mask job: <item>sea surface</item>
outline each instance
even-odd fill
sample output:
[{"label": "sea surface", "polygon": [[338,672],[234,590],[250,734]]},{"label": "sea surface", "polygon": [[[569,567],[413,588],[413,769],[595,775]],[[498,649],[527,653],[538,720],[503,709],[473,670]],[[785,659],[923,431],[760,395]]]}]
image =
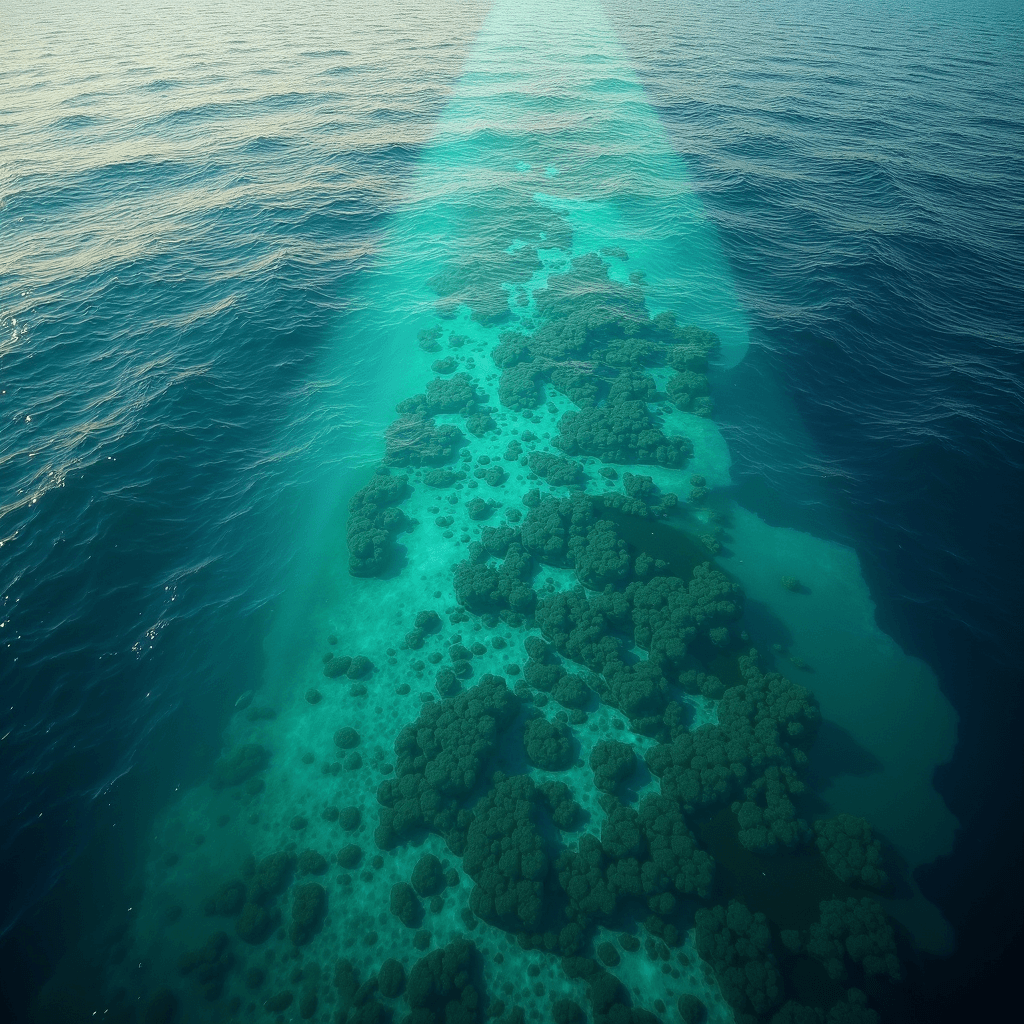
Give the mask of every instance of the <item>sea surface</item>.
[{"label": "sea surface", "polygon": [[[260,857],[293,840],[292,817],[310,810],[300,847],[317,843],[322,826],[309,794],[321,785],[319,737],[350,721],[389,758],[396,731],[419,715],[434,672],[407,669],[401,641],[417,608],[457,609],[451,566],[469,552],[458,531],[446,548],[423,487],[401,507],[421,525],[397,538],[406,554],[373,578],[349,573],[348,504],[381,462],[396,404],[425,389],[434,359],[450,355],[483,389],[500,433],[466,434],[470,460],[485,454],[512,472],[486,494],[510,509],[530,486],[498,453],[529,429],[547,454],[571,401],[548,386],[535,415],[501,401],[492,349],[502,331],[535,329],[554,281],[615,298],[640,292],[645,316],[668,312],[719,335],[707,373],[714,407],[651,405],[666,434],[688,438],[694,452],[685,467],[609,459],[681,498],[659,552],[683,552],[713,533],[704,555],[744,589],[747,609],[729,639],[814,694],[824,719],[806,771],[805,816],[863,815],[880,836],[900,883],[881,897],[898,935],[903,981],[867,989],[885,1021],[958,1019],[996,1003],[1010,983],[1021,915],[1021,575],[1024,448],[1024,22],[1014,4],[737,2],[425,3],[129,6],[102,1],[90,5],[6,6],[0,20],[0,624],[3,994],[10,1020],[84,1020],[105,1009],[129,1015],[169,984],[183,1020],[221,1019],[242,967],[225,968],[229,993],[207,1005],[173,965],[215,927],[180,895],[225,880],[249,850]],[[272,752],[251,835],[205,783],[218,757],[255,740]],[[652,998],[699,994],[713,1020],[730,1021],[736,1008],[697,957],[672,983],[621,948],[622,982]],[[759,882],[734,842],[719,860],[718,885],[785,929],[787,909]],[[322,676],[328,634],[342,653],[371,656],[370,703]],[[365,819],[358,840],[372,855],[376,782],[367,769],[344,784]],[[335,893],[314,951],[372,926],[335,908]],[[407,970],[423,952],[392,919],[375,926]],[[588,769],[565,774],[598,832],[602,814]],[[452,858],[433,833],[392,855],[396,879],[425,850]],[[469,875],[436,926],[436,948],[455,940]],[[615,491],[593,456],[581,451],[588,495]],[[538,568],[537,591],[572,589],[572,568]],[[622,718],[590,709],[597,738],[624,734]],[[240,1000],[238,1019],[262,1019],[270,988]],[[797,985],[786,988],[827,1011],[837,991]],[[590,256],[607,276],[580,285],[572,275]],[[551,999],[569,982],[538,960]],[[512,663],[495,647],[474,677]],[[470,934],[485,951],[497,926],[474,923]],[[524,993],[529,1016],[543,1019],[548,998]],[[718,819],[696,834],[709,847],[720,840]],[[526,970],[528,953],[506,951],[510,970]],[[692,728],[716,711],[694,700]],[[253,722],[242,711],[266,706],[276,717]],[[581,981],[563,991],[589,1007]],[[695,473],[710,493],[688,499]],[[660,394],[670,378],[651,367]]]}]

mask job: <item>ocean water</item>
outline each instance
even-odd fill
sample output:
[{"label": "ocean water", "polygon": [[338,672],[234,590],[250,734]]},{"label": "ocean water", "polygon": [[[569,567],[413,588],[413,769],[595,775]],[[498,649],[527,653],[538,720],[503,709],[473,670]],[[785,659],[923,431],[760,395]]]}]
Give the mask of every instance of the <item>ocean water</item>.
[{"label": "ocean water", "polygon": [[[576,4],[218,7],[11,12],[2,109],[0,548],[5,781],[4,994],[12,1019],[382,1019],[460,999],[468,1018],[549,1020],[563,998],[593,1019],[680,1020],[680,996],[699,998],[711,1021],[771,1017],[786,1000],[873,1020],[844,993],[854,984],[886,1020],[935,1019],[998,997],[1019,918],[1019,612],[1022,272],[1020,20],[1012,9],[768,4],[620,5]],[[661,661],[621,613],[599,621],[619,653],[600,664],[565,637],[551,610],[583,583],[592,603],[606,582],[633,603],[705,560],[743,590],[742,608],[689,614],[686,652]],[[745,753],[722,794],[684,800],[664,771],[664,756],[735,721],[732,701],[765,674],[789,695],[775,722],[809,703],[814,743],[786,739],[775,754]],[[873,950],[899,953],[900,972],[813,946],[822,900],[871,897],[887,915]],[[841,813],[869,822],[891,880],[876,892],[831,872],[811,829]],[[416,813],[393,808],[424,771],[403,750],[442,704],[462,722],[501,724],[473,755],[448,735]],[[763,985],[737,986],[707,911],[735,899],[761,914]],[[654,864],[655,832],[627,824],[663,792],[684,809],[673,848],[679,867],[631,888],[627,862]],[[368,559],[358,510],[381,462],[410,479]],[[625,740],[640,758],[610,800],[594,783],[593,750]],[[600,911],[566,881],[591,835],[605,844],[604,881],[586,875],[586,892],[616,894]],[[403,889],[426,853],[454,872],[440,895]],[[577,503],[578,524],[542,527],[532,489]],[[537,786],[566,782],[579,810],[560,827]],[[423,993],[438,949],[471,978]],[[523,588],[513,604],[483,572],[505,563]],[[493,673],[508,683],[504,713],[478,710]],[[606,427],[626,410],[654,434],[624,440]],[[547,692],[562,669],[590,682],[582,698]],[[628,471],[679,503],[636,502]],[[504,522],[532,556],[520,571],[507,559]],[[542,467],[544,456],[575,459],[571,488]],[[362,655],[373,668],[344,674],[334,657]],[[582,411],[602,425],[567,440]],[[721,675],[701,693],[687,669]],[[613,385],[635,373],[625,406]]]}]

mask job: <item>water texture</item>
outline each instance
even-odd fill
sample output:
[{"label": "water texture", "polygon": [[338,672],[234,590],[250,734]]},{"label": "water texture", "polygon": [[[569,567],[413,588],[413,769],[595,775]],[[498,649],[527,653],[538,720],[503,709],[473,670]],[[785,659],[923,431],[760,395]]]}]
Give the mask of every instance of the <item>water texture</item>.
[{"label": "water texture", "polygon": [[[213,775],[162,808],[154,790],[137,878],[85,932],[106,938],[71,950],[34,1005],[38,1020],[178,1012],[183,1020],[344,1015],[360,981],[380,977],[350,1013],[441,1012],[450,998],[472,1013],[574,1016],[676,1019],[688,994],[716,1021],[751,1012],[767,1021],[785,1000],[872,1019],[846,986],[858,984],[889,1020],[903,1012],[887,954],[948,956],[956,947],[956,899],[926,872],[955,851],[962,814],[934,774],[953,759],[961,717],[975,746],[986,719],[950,680],[971,664],[998,684],[1016,655],[1006,566],[1020,466],[1020,148],[1018,28],[998,9],[967,27],[938,7],[928,24],[905,12],[748,8],[616,10],[585,2],[555,11],[538,6],[249,11],[208,7],[190,17],[102,8],[48,25],[19,19],[4,84],[1,300],[3,675],[11,697],[4,747],[8,928],[61,878],[111,788],[182,715],[213,744],[238,699]],[[705,558],[740,584],[668,660],[616,612],[603,620],[626,677],[564,637],[551,611],[582,583],[592,596],[610,583],[636,607],[648,579],[684,581]],[[809,700],[808,734],[740,772],[718,798],[695,796],[665,774],[667,752],[729,722],[735,695],[780,685],[794,708]],[[459,691],[491,695],[500,734],[454,792],[467,820],[397,810],[387,785],[413,785],[400,730],[444,702],[475,722]],[[871,823],[893,880],[877,896],[897,927],[873,925],[879,964],[828,956],[813,944],[820,899],[864,898],[872,886],[829,871],[808,826],[846,812]],[[657,863],[650,827],[625,840],[631,804],[650,814],[661,792],[683,807],[672,874],[631,889],[626,863]],[[732,942],[708,909],[733,898],[767,917],[728,921],[775,944],[750,955],[766,981],[738,986],[716,942]],[[595,745],[627,738],[642,761],[613,798],[595,788]],[[574,414],[647,416],[650,439],[565,434]],[[393,474],[413,472],[374,528],[358,526],[381,457]],[[609,879],[591,906],[565,881],[600,838]],[[471,970],[472,979],[423,995],[432,948]],[[532,487],[575,505],[579,525],[540,529]],[[403,889],[426,852],[454,871],[440,895]],[[162,756],[157,773],[181,780],[210,767],[207,750]],[[992,743],[971,785],[992,788],[1009,752]],[[480,858],[486,830],[518,848],[517,865]],[[960,474],[984,499],[932,511]],[[560,698],[550,679],[567,670],[589,681],[589,696]],[[518,573],[514,601],[477,577],[502,565]],[[550,783],[568,782],[578,815],[559,825]],[[515,571],[495,527],[508,518],[528,566]],[[937,631],[964,638],[947,663],[930,660]],[[469,373],[477,392],[446,403],[455,371]],[[575,480],[539,466],[566,455],[578,460]],[[373,669],[342,671],[339,657],[368,656]],[[669,689],[642,675],[658,661]],[[628,473],[651,478],[643,502]],[[427,479],[443,463],[465,477]]]},{"label": "water texture", "polygon": [[14,14],[4,87],[3,261],[3,673],[10,697],[3,751],[11,782],[4,790],[5,847],[18,881],[5,890],[7,924],[44,891],[76,845],[81,815],[138,757],[152,731],[175,707],[198,696],[185,679],[234,678],[240,621],[273,599],[302,538],[284,526],[314,488],[367,457],[359,441],[360,405],[376,366],[374,353],[349,345],[340,366],[324,367],[328,326],[347,302],[343,281],[370,265],[385,216],[402,200],[401,187],[455,74],[459,40],[444,12],[406,11],[405,47],[432,60],[410,79],[383,53],[402,54],[391,20],[368,13],[304,27],[305,16],[204,6],[183,23],[177,11],[132,12],[101,6],[85,14]]}]

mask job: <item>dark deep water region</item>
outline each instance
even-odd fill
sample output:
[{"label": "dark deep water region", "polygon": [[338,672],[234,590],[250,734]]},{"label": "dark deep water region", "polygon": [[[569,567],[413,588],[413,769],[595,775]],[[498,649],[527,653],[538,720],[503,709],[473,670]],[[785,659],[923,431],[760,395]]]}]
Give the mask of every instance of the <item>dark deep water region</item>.
[{"label": "dark deep water region", "polygon": [[0,687],[0,1019],[33,1024],[103,1020],[132,1024],[259,1022],[862,1024],[1002,1018],[1015,1012],[1021,950],[1021,508],[1024,504],[1024,22],[1015,4],[621,1],[133,6],[100,0],[89,6],[6,5],[0,19]]}]

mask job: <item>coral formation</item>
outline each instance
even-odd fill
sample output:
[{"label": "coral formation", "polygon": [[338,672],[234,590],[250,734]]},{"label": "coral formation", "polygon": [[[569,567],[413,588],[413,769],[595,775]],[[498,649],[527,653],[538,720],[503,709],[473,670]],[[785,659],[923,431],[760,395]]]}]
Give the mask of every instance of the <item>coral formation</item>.
[{"label": "coral formation", "polygon": [[888,877],[882,866],[882,848],[869,823],[862,818],[842,813],[834,818],[820,820],[814,823],[816,843],[830,869],[845,883],[858,883],[874,889],[884,889],[888,883]]},{"label": "coral formation", "polygon": [[416,722],[402,730],[395,744],[396,763],[394,780],[386,779],[379,785],[377,797],[382,809],[374,838],[381,849],[390,849],[412,828],[425,827],[443,836],[454,853],[462,853],[469,817],[458,805],[472,790],[486,761],[494,752],[500,733],[511,724],[519,708],[519,701],[499,676],[485,675],[478,684],[466,693],[440,703],[425,705]]},{"label": "coral formation", "polygon": [[[689,471],[702,416],[711,415],[718,336],[666,313],[649,316],[641,271],[621,283],[626,251],[551,255],[572,241],[564,215],[544,207],[541,229],[524,221],[492,252],[446,254],[432,280],[441,319],[418,334],[420,382],[384,432],[381,463],[348,502],[348,571],[311,634],[325,640],[293,693],[240,702],[227,749],[210,774],[211,820],[249,828],[245,844],[212,875],[181,867],[182,877],[204,879],[181,920],[200,920],[203,930],[182,947],[175,989],[146,990],[147,1020],[168,1020],[210,1000],[222,1020],[265,1012],[348,1024],[552,1020],[559,1024],[643,1024],[735,1018],[739,1024],[870,1024],[877,1019],[859,988],[808,1007],[792,998],[794,964],[874,993],[900,976],[893,932],[877,902],[849,897],[849,885],[885,889],[881,844],[866,820],[843,814],[807,825],[804,776],[821,717],[813,694],[763,663],[748,636],[744,593],[711,557],[730,541],[714,492],[720,478],[702,450]],[[798,854],[822,865],[831,871],[799,929],[780,929],[742,866]],[[717,876],[712,852],[731,858]],[[788,575],[782,587],[807,592]]]},{"label": "coral formation", "polygon": [[720,906],[698,910],[696,914],[696,945],[701,957],[712,966],[724,996],[737,1013],[765,1016],[781,1003],[783,990],[782,980],[772,948],[771,935],[764,913],[752,914],[744,904],[734,900],[726,907]]}]

